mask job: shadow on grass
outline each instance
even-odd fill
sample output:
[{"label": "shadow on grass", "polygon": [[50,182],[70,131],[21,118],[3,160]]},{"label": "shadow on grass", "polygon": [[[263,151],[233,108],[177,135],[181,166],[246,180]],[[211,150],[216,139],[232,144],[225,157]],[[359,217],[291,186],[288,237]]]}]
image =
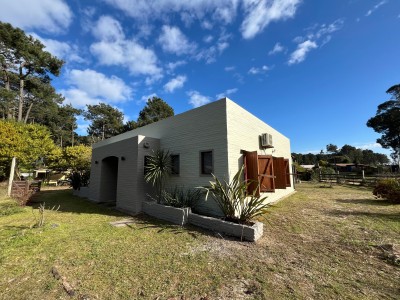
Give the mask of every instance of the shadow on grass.
[{"label": "shadow on grass", "polygon": [[396,205],[395,203],[380,199],[339,199],[335,201],[339,203],[352,204],[373,205],[374,206],[389,206]]},{"label": "shadow on grass", "polygon": [[108,205],[104,204],[99,204],[91,202],[86,199],[77,197],[72,195],[72,190],[68,189],[69,190],[47,190],[36,193],[31,199],[27,205],[31,206],[35,208],[38,207],[40,203],[45,203],[46,208],[50,209],[53,207],[59,207],[58,211],[63,212],[67,212],[81,214],[99,214],[111,216],[125,216],[125,214],[116,210]]},{"label": "shadow on grass", "polygon": [[355,211],[354,211],[333,210],[329,212],[330,215],[342,217],[347,216],[358,216],[371,218],[378,219],[385,221],[400,222],[400,213],[379,213],[375,212]]}]

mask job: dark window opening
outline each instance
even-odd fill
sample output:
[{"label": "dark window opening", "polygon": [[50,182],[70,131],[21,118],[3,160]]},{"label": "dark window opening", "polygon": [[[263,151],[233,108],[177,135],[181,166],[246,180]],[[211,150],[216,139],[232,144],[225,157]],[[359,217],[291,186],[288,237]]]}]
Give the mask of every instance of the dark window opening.
[{"label": "dark window opening", "polygon": [[180,156],[178,155],[171,155],[171,174],[175,175],[179,175],[180,173]]},{"label": "dark window opening", "polygon": [[213,172],[213,152],[211,151],[205,151],[201,152],[201,174],[206,175],[211,175]]}]

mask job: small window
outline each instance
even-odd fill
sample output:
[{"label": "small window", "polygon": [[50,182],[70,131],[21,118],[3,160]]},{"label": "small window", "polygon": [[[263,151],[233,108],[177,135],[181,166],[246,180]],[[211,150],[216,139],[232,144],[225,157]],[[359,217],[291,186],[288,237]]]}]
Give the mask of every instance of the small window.
[{"label": "small window", "polygon": [[201,167],[200,165],[201,170],[201,174],[205,175],[209,175],[213,173],[213,151],[202,151],[200,154],[200,161]]},{"label": "small window", "polygon": [[144,175],[146,175],[148,166],[149,166],[150,156],[144,156]]},{"label": "small window", "polygon": [[171,174],[175,175],[179,175],[180,173],[180,156],[178,155],[171,155]]}]

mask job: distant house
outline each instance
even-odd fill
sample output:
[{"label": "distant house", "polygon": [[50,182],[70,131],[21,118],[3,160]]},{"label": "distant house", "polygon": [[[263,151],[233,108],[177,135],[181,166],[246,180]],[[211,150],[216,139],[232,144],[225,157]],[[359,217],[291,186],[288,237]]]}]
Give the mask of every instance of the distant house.
[{"label": "distant house", "polygon": [[[175,172],[167,181],[167,188],[179,187],[192,188],[208,185],[213,173],[220,179],[230,180],[243,165],[245,165],[245,178],[260,181],[260,192],[268,195],[267,202],[273,202],[293,192],[292,162],[289,139],[226,97],[209,104],[105,140],[93,145],[90,186],[88,195],[89,199],[98,202],[115,202],[117,208],[132,213],[142,212],[142,203],[154,188],[144,181],[144,167],[146,156],[152,155],[153,150],[161,148],[169,151],[174,162]],[[213,200],[209,199],[203,203],[203,209],[210,214],[219,214],[219,210]]]}]

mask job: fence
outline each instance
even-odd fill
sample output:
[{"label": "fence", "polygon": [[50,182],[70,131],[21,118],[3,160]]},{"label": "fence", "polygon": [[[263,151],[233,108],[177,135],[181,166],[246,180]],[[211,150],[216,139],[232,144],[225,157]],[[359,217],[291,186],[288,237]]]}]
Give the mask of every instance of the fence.
[{"label": "fence", "polygon": [[400,178],[399,174],[394,175],[392,174],[387,174],[368,176],[364,176],[361,174],[352,174],[341,173],[337,174],[319,174],[319,181],[321,182],[325,182],[341,184],[364,185],[368,186],[372,186],[376,184],[376,183],[379,179],[394,178]]},{"label": "fence", "polygon": [[11,197],[15,198],[19,201],[21,205],[25,205],[26,203],[32,195],[34,193],[38,191],[40,191],[41,185],[41,181],[15,181],[15,179],[12,183],[11,193]]}]

